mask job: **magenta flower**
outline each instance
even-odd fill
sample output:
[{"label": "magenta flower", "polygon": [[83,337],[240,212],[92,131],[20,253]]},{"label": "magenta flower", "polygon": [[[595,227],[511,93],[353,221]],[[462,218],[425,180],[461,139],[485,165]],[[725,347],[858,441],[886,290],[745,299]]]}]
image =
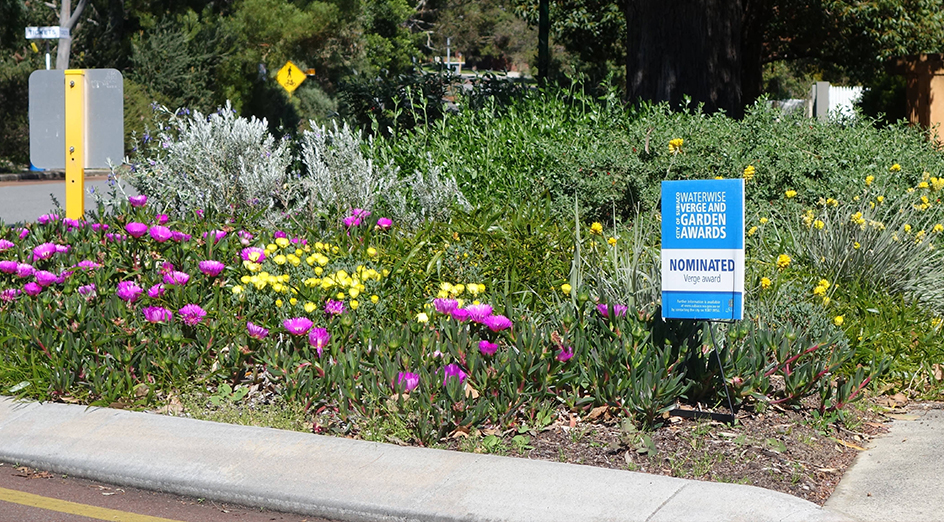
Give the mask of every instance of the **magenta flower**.
[{"label": "magenta flower", "polygon": [[179,243],[183,242],[187,242],[191,240],[192,236],[179,231],[171,231],[171,239],[174,241]]},{"label": "magenta flower", "polygon": [[398,372],[397,385],[403,387],[404,392],[408,393],[417,388],[419,384],[419,376],[417,373],[409,372]]},{"label": "magenta flower", "polygon": [[238,233],[240,243],[244,246],[248,246],[253,238],[253,234],[250,233],[244,230],[240,230]]},{"label": "magenta flower", "polygon": [[127,239],[127,236],[122,235],[120,234],[110,233],[106,233],[105,236],[107,241],[110,242],[119,242],[123,241]]},{"label": "magenta flower", "polygon": [[497,351],[498,345],[490,342],[486,340],[481,340],[479,343],[479,348],[480,352],[484,355],[490,356],[494,355]]},{"label": "magenta flower", "polygon": [[22,239],[26,239],[30,233],[28,229],[24,228],[20,228],[18,234],[18,238],[22,240]]},{"label": "magenta flower", "polygon": [[565,362],[571,359],[574,355],[574,351],[572,347],[568,346],[564,346],[562,345],[557,355],[556,354],[556,359],[560,362]]},{"label": "magenta flower", "polygon": [[17,266],[18,266],[17,262],[9,260],[0,261],[0,272],[10,274],[17,272]]},{"label": "magenta flower", "polygon": [[132,207],[142,207],[146,205],[147,201],[147,195],[140,195],[136,196],[129,196],[129,202]]},{"label": "magenta flower", "polygon": [[378,218],[377,224],[377,228],[384,230],[389,230],[392,226],[392,220],[386,217]]},{"label": "magenta flower", "polygon": [[97,263],[90,260],[81,260],[76,266],[76,268],[87,270],[94,270],[99,268],[103,265]]},{"label": "magenta flower", "polygon": [[476,305],[474,304],[466,307],[466,311],[468,312],[468,319],[474,322],[481,323],[489,316],[492,314],[492,307],[487,304],[480,304]]},{"label": "magenta flower", "polygon": [[121,299],[127,302],[135,302],[143,292],[143,289],[138,286],[134,281],[123,281],[118,284],[116,295]]},{"label": "magenta flower", "polygon": [[248,336],[258,340],[262,340],[266,338],[269,334],[269,330],[261,326],[256,325],[251,322],[247,322],[247,326]]},{"label": "magenta flower", "polygon": [[160,283],[153,285],[149,288],[147,292],[149,297],[155,299],[162,297],[166,293],[166,289],[164,285]]},{"label": "magenta flower", "polygon": [[68,253],[70,250],[70,245],[55,245],[55,249],[56,253]]},{"label": "magenta flower", "polygon": [[339,315],[344,312],[345,308],[345,303],[342,301],[336,301],[328,299],[325,306],[325,311],[326,315],[331,316]]},{"label": "magenta flower", "polygon": [[172,263],[165,261],[161,264],[159,271],[160,275],[165,275],[170,273],[174,271],[175,267]]},{"label": "magenta flower", "polygon": [[349,228],[360,225],[363,219],[365,219],[370,216],[371,212],[366,210],[357,208],[353,208],[349,217],[345,218],[343,222],[347,228]]},{"label": "magenta flower", "polygon": [[160,243],[166,242],[167,240],[171,239],[172,234],[170,229],[167,227],[159,225],[153,225],[148,230],[149,235],[156,241]]},{"label": "magenta flower", "polygon": [[164,285],[176,285],[181,286],[186,284],[190,280],[190,275],[184,272],[178,271],[173,271],[164,275],[163,280]]},{"label": "magenta flower", "polygon": [[482,323],[494,332],[501,331],[510,328],[513,324],[508,318],[503,315],[492,315],[485,318]]},{"label": "magenta flower", "polygon": [[316,349],[319,358],[322,356],[323,350],[327,345],[331,337],[330,333],[324,328],[318,327],[311,330],[309,334],[309,344]]},{"label": "magenta flower", "polygon": [[48,243],[43,243],[35,247],[32,252],[32,256],[34,260],[43,260],[48,259],[54,255],[57,251],[56,245],[52,243],[46,242]]},{"label": "magenta flower", "polygon": [[85,285],[78,287],[77,291],[81,295],[88,297],[93,297],[98,294],[96,291],[97,289],[95,284],[88,284],[90,285]]},{"label": "magenta flower", "polygon": [[126,232],[131,236],[135,238],[140,238],[147,232],[148,228],[145,224],[137,222],[129,222],[125,227]]},{"label": "magenta flower", "polygon": [[30,296],[36,296],[42,291],[42,287],[38,284],[34,282],[26,283],[23,288],[23,292]]},{"label": "magenta flower", "polygon": [[447,384],[450,378],[458,378],[460,382],[464,381],[468,375],[466,374],[458,364],[452,363],[447,365],[443,369],[444,377],[443,381],[443,385]]},{"label": "magenta flower", "polygon": [[206,240],[208,236],[212,236],[214,244],[218,243],[221,240],[227,235],[227,232],[220,230],[211,230],[213,231],[203,233],[203,239]]},{"label": "magenta flower", "polygon": [[303,317],[296,317],[283,321],[283,325],[288,332],[298,336],[305,335],[310,330],[313,325],[312,321],[310,319]]},{"label": "magenta flower", "polygon": [[0,292],[0,301],[11,302],[17,298],[20,295],[21,291],[17,289],[7,289]]},{"label": "magenta flower", "polygon": [[24,278],[29,277],[33,275],[35,271],[34,267],[28,264],[22,263],[17,263],[16,274],[18,278]]},{"label": "magenta flower", "polygon": [[37,283],[42,287],[48,286],[57,282],[59,276],[48,271],[40,270],[33,273]]},{"label": "magenta flower", "polygon": [[610,317],[609,313],[611,309],[614,313],[614,317],[621,317],[625,315],[629,307],[619,304],[615,304],[608,306],[603,303],[597,305],[597,310],[605,319]]},{"label": "magenta flower", "polygon": [[91,226],[92,230],[97,232],[106,231],[110,228],[109,225],[105,224],[97,223],[93,223]]},{"label": "magenta flower", "polygon": [[273,236],[274,239],[284,238],[288,239],[288,234],[281,230],[278,230],[274,231]]},{"label": "magenta flower", "polygon": [[187,304],[180,309],[178,313],[181,317],[183,322],[188,325],[193,326],[201,322],[208,313],[198,305],[194,304]]},{"label": "magenta flower", "polygon": [[55,282],[59,284],[61,284],[65,282],[65,280],[72,276],[74,273],[74,271],[65,271],[60,274],[57,278]]},{"label": "magenta flower", "polygon": [[14,243],[8,240],[4,239],[0,239],[0,251],[4,251],[14,247],[15,245]]},{"label": "magenta flower", "polygon": [[436,298],[433,302],[436,311],[442,314],[449,315],[458,308],[458,301],[454,299],[448,299]]},{"label": "magenta flower", "polygon": [[241,256],[244,261],[248,261],[256,263],[261,263],[266,257],[265,252],[262,248],[254,247],[249,247],[242,249]]},{"label": "magenta flower", "polygon": [[151,307],[146,307],[142,309],[142,313],[147,321],[151,323],[162,323],[172,321],[173,314],[171,310],[161,307],[153,306]]},{"label": "magenta flower", "polygon": [[225,267],[224,263],[214,260],[205,260],[198,263],[199,268],[206,276],[211,277],[216,277],[222,272]]},{"label": "magenta flower", "polygon": [[37,222],[41,225],[45,225],[51,222],[55,222],[59,220],[59,216],[56,214],[45,214],[41,215],[37,218]]},{"label": "magenta flower", "polygon": [[77,220],[69,218],[63,218],[63,222],[67,227],[69,231],[82,228],[84,226],[84,222]]},{"label": "magenta flower", "polygon": [[461,308],[455,308],[451,313],[452,318],[459,322],[463,322],[469,319],[469,314],[468,310]]},{"label": "magenta flower", "polygon": [[159,225],[165,225],[169,219],[169,216],[166,214],[156,214],[154,217],[155,222]]}]

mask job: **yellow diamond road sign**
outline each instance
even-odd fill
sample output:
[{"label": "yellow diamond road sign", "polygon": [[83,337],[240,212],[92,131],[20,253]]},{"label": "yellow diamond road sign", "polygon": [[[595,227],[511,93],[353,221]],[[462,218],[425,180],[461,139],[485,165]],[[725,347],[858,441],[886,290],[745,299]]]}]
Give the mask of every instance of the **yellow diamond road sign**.
[{"label": "yellow diamond road sign", "polygon": [[288,61],[280,70],[277,75],[277,82],[290,93],[297,89],[302,82],[306,79],[306,74],[290,61]]}]

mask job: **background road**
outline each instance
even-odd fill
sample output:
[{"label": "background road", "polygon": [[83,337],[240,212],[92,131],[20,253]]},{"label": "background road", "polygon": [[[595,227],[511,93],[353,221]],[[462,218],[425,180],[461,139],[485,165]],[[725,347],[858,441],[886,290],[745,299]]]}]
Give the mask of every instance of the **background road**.
[{"label": "background road", "polygon": [[[0,219],[3,223],[8,224],[24,221],[33,221],[40,215],[52,212],[57,208],[50,194],[65,208],[65,180],[55,180],[53,181],[24,181],[0,182]],[[86,192],[85,199],[86,211],[96,208],[96,199],[87,192],[91,189],[106,197],[110,189],[107,178],[103,176],[86,176],[85,181]],[[137,193],[125,184],[125,191],[132,195]]]}]

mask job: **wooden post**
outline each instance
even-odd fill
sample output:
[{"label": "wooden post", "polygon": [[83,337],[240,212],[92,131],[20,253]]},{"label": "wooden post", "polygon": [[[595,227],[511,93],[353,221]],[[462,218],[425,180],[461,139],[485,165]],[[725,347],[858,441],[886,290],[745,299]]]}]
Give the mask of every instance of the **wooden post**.
[{"label": "wooden post", "polygon": [[907,82],[906,93],[908,118],[912,125],[919,125],[931,131],[931,138],[944,147],[944,87],[944,54],[922,54],[898,58],[892,67],[893,72],[905,76]]},{"label": "wooden post", "polygon": [[81,219],[85,213],[84,194],[85,136],[85,96],[86,92],[85,77],[85,70],[64,70],[65,84],[65,143],[66,163],[65,167],[66,195],[66,217],[72,219]]}]

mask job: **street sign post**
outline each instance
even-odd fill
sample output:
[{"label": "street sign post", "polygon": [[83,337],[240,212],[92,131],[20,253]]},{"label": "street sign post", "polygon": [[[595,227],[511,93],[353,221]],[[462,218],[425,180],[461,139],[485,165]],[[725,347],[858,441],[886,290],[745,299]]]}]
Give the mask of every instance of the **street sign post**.
[{"label": "street sign post", "polygon": [[79,219],[84,213],[84,168],[107,168],[112,164],[119,164],[124,156],[123,83],[121,74],[115,69],[90,69],[86,70],[39,70],[32,73],[29,79],[30,158],[32,164],[41,168],[66,170],[66,218]]},{"label": "street sign post", "polygon": [[277,82],[291,94],[294,92],[307,77],[305,73],[289,60],[280,70],[277,75]]},{"label": "street sign post", "polygon": [[47,26],[45,27],[25,27],[25,37],[28,39],[55,39],[68,38],[70,35],[70,28],[54,26]]}]

